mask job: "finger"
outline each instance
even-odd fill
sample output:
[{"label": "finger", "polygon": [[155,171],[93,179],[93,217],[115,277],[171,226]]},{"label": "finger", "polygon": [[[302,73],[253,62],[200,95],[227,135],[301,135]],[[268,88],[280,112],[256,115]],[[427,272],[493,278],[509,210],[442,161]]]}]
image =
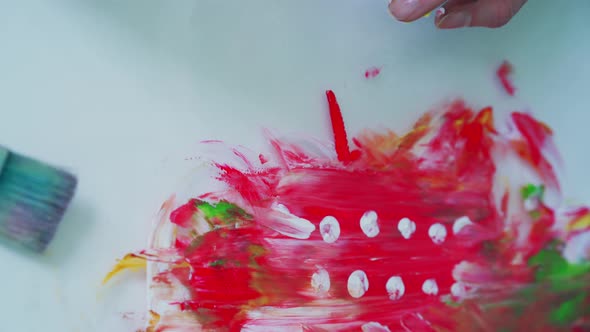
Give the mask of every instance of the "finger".
[{"label": "finger", "polygon": [[422,17],[441,5],[446,1],[444,0],[392,0],[389,5],[389,9],[393,16],[397,18],[398,20],[407,22],[416,20]]},{"label": "finger", "polygon": [[474,26],[495,28],[500,27],[508,23],[511,19],[520,9],[526,2],[526,0],[481,0],[467,3],[463,0],[457,1],[449,1],[442,10],[438,11],[435,20],[436,25],[442,29],[450,29],[470,26]]},{"label": "finger", "polygon": [[[478,3],[478,0],[449,0],[445,2],[444,6],[439,8],[436,12],[435,17],[435,24],[440,28],[460,27],[467,26],[471,23],[471,16],[464,16],[460,14],[465,11],[471,5]],[[441,23],[444,21],[445,22],[441,27]]]}]

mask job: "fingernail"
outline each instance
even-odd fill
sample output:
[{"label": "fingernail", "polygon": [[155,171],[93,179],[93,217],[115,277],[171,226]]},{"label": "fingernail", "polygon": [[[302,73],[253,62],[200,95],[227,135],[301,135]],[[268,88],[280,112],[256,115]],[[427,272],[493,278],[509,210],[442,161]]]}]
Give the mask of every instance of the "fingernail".
[{"label": "fingernail", "polygon": [[435,14],[435,18],[436,20],[440,20],[441,17],[446,13],[446,9],[443,7],[441,7],[437,9]]},{"label": "fingernail", "polygon": [[469,26],[471,22],[471,14],[464,12],[454,12],[446,14],[443,11],[440,15],[437,11],[437,18],[439,19],[437,24],[438,28],[445,29],[451,29],[465,27]]},{"label": "fingernail", "polygon": [[420,7],[420,0],[392,0],[389,5],[390,12],[398,19],[403,20],[410,18]]}]

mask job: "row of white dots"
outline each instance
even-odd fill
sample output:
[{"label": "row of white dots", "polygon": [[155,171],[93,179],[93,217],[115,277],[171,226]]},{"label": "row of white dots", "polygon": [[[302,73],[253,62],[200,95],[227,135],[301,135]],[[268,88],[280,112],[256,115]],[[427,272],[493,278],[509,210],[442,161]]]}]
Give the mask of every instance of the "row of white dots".
[{"label": "row of white dots", "polygon": [[[340,236],[341,230],[338,220],[332,216],[326,216],[321,220],[319,227],[320,234],[326,243],[333,243],[337,241]],[[377,236],[380,231],[378,221],[378,214],[374,211],[366,211],[360,219],[360,228],[367,237],[372,238]],[[447,236],[447,229],[442,223],[433,223],[428,230],[428,234],[432,241],[438,245],[443,243]],[[416,231],[416,223],[408,218],[402,218],[398,223],[397,228],[404,239],[410,239]],[[457,234],[466,226],[472,224],[471,220],[466,215],[455,220],[452,227],[453,234]]]},{"label": "row of white dots", "polygon": [[[356,270],[350,274],[347,283],[347,289],[350,296],[357,299],[365,295],[369,288],[369,280],[365,272],[361,270]],[[330,290],[331,282],[329,274],[327,270],[320,268],[312,275],[311,282],[312,288],[319,294],[325,294]],[[402,278],[399,276],[391,276],[386,283],[385,288],[389,298],[394,301],[402,298],[405,293],[405,285]],[[422,292],[427,295],[437,295],[439,291],[438,285],[435,279],[431,278],[424,281],[422,285]]]}]

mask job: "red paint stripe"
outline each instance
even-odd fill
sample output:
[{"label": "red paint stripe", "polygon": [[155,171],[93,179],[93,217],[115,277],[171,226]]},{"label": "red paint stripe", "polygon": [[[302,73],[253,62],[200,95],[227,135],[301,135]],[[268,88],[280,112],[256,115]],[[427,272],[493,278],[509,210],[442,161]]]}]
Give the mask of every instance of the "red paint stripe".
[{"label": "red paint stripe", "polygon": [[346,162],[351,160],[350,153],[346,131],[341,111],[335,95],[332,90],[327,90],[326,95],[329,107],[329,111],[331,120],[334,137],[335,147],[337,155],[339,161]]}]

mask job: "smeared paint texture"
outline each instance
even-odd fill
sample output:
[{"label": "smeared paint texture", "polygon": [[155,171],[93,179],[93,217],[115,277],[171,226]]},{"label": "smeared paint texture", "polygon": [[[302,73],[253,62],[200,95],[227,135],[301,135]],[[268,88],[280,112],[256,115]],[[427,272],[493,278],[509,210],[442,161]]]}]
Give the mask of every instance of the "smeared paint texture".
[{"label": "smeared paint texture", "polygon": [[516,90],[512,81],[511,76],[513,70],[513,66],[508,61],[504,61],[497,69],[496,74],[504,91],[509,95],[514,97]]},{"label": "smeared paint texture", "polygon": [[[549,128],[528,114],[514,113],[505,121],[495,122],[490,106],[476,112],[459,99],[423,115],[408,132],[400,136],[391,131],[366,131],[351,140],[358,149],[351,153],[340,108],[333,91],[326,92],[334,136],[334,144],[301,145],[270,137],[271,152],[261,159],[257,153],[250,159],[238,149],[239,163],[212,163],[225,190],[203,193],[172,208],[172,200],[165,204],[159,227],[172,227],[170,246],[153,246],[133,256],[148,259],[150,267],[150,309],[154,318],[148,331],[551,331],[582,331],[590,328],[590,263],[587,249],[590,245],[590,213],[587,208],[567,207],[560,202],[550,205],[544,198],[548,192],[560,194],[556,173],[546,148],[553,138]],[[563,248],[571,248],[565,258]]]},{"label": "smeared paint texture", "polygon": [[377,67],[370,67],[365,71],[364,76],[367,79],[371,79],[377,77],[381,72],[381,68]]}]

